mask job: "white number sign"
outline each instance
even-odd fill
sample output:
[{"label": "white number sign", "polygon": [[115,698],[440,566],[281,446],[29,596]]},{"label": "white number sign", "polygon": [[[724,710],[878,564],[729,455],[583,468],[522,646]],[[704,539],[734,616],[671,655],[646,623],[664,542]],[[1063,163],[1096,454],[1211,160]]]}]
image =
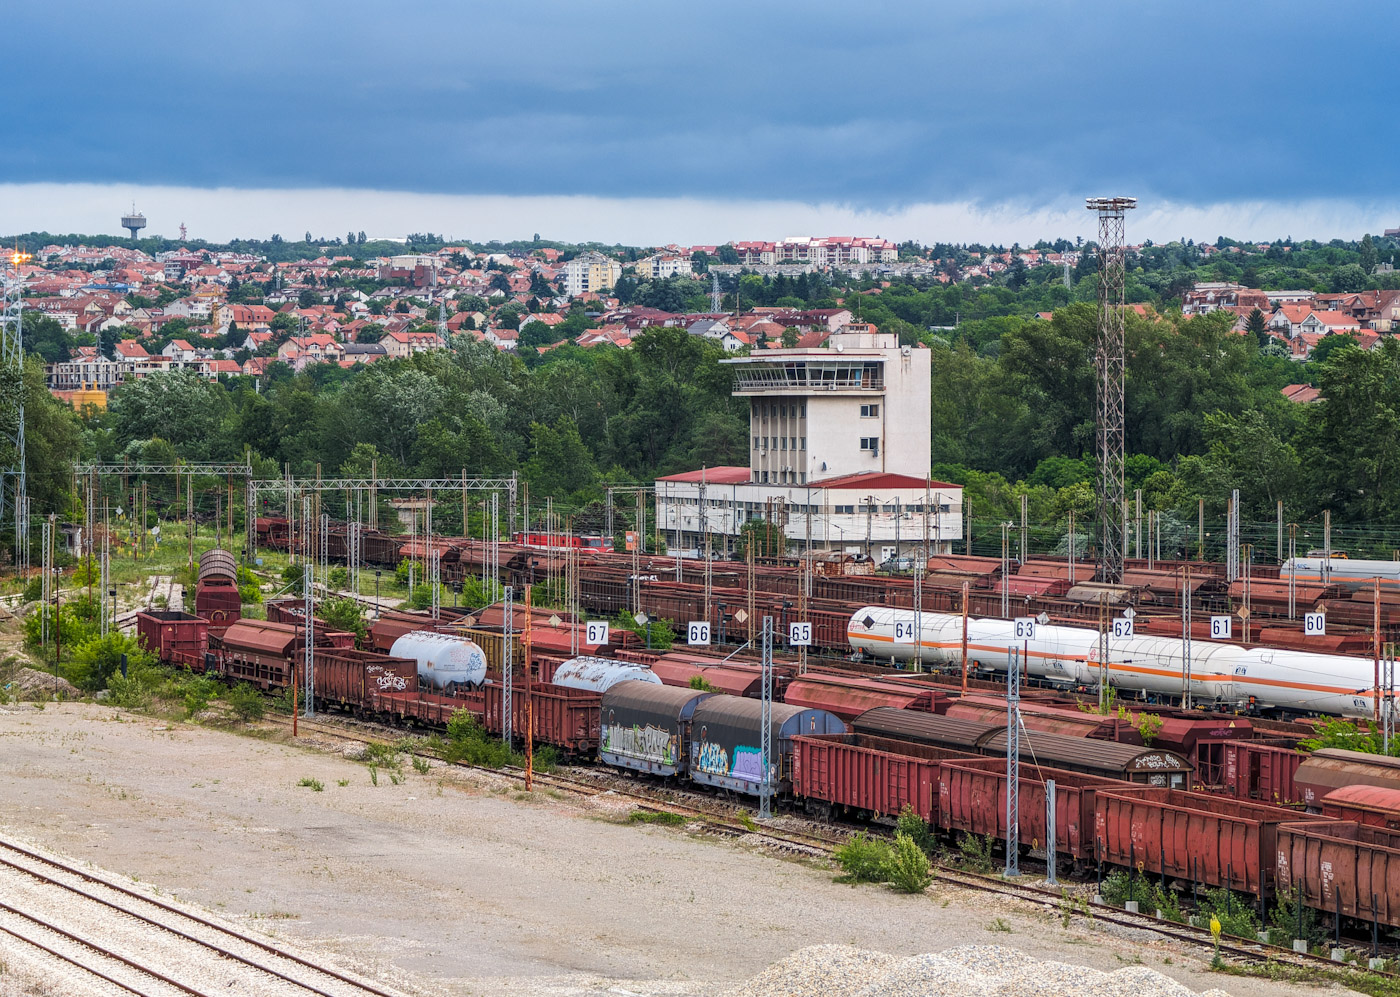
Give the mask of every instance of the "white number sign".
[{"label": "white number sign", "polygon": [[792,622],[789,627],[789,645],[794,646],[810,646],[812,642],[812,630],[810,622]]},{"label": "white number sign", "polygon": [[693,621],[688,624],[687,634],[688,644],[692,646],[711,644],[711,634],[709,622]]},{"label": "white number sign", "polygon": [[1212,616],[1210,621],[1211,625],[1211,638],[1219,640],[1229,640],[1232,636],[1232,616],[1224,615],[1226,616]]},{"label": "white number sign", "polygon": [[609,621],[586,621],[586,644],[591,645],[605,645],[609,643]]},{"label": "white number sign", "polygon": [[1035,636],[1036,621],[1034,617],[1025,617],[1023,618],[1015,618],[1014,623],[1014,636],[1017,641],[1026,641],[1033,640]]},{"label": "white number sign", "polygon": [[1116,638],[1128,638],[1134,636],[1134,625],[1131,619],[1119,617],[1112,620],[1112,636]]},{"label": "white number sign", "polygon": [[1314,636],[1322,636],[1326,634],[1325,617],[1325,613],[1304,613],[1304,631],[1305,635]]},{"label": "white number sign", "polygon": [[914,623],[906,623],[897,621],[895,624],[895,639],[898,641],[907,641],[914,642],[917,638],[917,633]]}]

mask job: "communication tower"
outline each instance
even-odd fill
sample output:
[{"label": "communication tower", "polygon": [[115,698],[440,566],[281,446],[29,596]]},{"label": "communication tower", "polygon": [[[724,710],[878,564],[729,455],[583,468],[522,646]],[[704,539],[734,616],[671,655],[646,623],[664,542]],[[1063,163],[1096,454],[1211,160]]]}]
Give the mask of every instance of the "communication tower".
[{"label": "communication tower", "polygon": [[146,227],[146,219],[144,215],[136,211],[135,207],[133,202],[132,210],[121,218],[121,225],[130,232],[130,237],[134,240],[139,237],[139,232]]},{"label": "communication tower", "polygon": [[4,478],[0,490],[0,524],[4,519],[6,499],[12,502],[15,534],[15,564],[21,569],[27,567],[28,545],[28,514],[24,426],[23,383],[24,355],[22,345],[22,316],[23,306],[21,266],[30,256],[16,249],[8,258],[9,266],[3,275],[3,308],[0,312],[0,388],[7,397],[0,398],[0,443],[7,451],[0,473]]},{"label": "communication tower", "polygon": [[1096,427],[1099,473],[1096,505],[1100,531],[1099,581],[1112,584],[1122,583],[1126,545],[1126,527],[1124,515],[1125,476],[1124,406],[1125,334],[1125,212],[1136,207],[1136,198],[1127,197],[1087,198],[1086,208],[1097,213],[1099,225],[1099,320],[1096,347],[1097,402]]}]

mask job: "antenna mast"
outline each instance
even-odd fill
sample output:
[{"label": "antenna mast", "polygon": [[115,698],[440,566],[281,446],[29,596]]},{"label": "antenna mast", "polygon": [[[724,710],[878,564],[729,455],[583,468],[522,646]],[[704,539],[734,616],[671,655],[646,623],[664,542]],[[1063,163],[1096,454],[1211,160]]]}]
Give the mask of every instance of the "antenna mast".
[{"label": "antenna mast", "polygon": [[1127,197],[1087,198],[1087,209],[1097,212],[1099,225],[1100,310],[1096,348],[1097,400],[1097,435],[1099,470],[1097,505],[1100,532],[1099,581],[1116,585],[1122,582],[1126,543],[1126,526],[1124,520],[1125,473],[1124,417],[1125,323],[1125,212],[1136,207],[1136,198]]}]

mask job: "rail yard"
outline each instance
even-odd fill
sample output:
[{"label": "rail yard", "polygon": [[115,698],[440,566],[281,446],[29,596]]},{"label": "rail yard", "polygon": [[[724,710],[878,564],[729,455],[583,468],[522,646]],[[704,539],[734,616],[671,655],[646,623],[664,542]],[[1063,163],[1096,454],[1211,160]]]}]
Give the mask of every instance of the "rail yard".
[{"label": "rail yard", "polygon": [[[263,619],[243,616],[233,554],[217,548],[201,554],[191,612],[149,607],[131,621],[144,646],[165,664],[283,698],[300,695],[301,738],[356,741],[335,725],[356,724],[378,743],[439,732],[465,715],[483,734],[577,767],[521,787],[510,772],[486,776],[498,790],[532,799],[541,788],[596,816],[598,807],[659,814],[778,855],[825,863],[831,847],[861,828],[882,836],[900,815],[919,820],[946,850],[981,841],[989,858],[1067,883],[1090,911],[1104,880],[1123,876],[1191,906],[1213,890],[1269,922],[1279,904],[1303,911],[1334,948],[1386,968],[1400,915],[1400,767],[1386,756],[1299,747],[1328,718],[1389,714],[1390,690],[1377,684],[1394,580],[1337,574],[1313,583],[1299,561],[1277,585],[1287,601],[1270,602],[1268,585],[1239,591],[1248,604],[1239,641],[1212,640],[1193,623],[1237,606],[1233,592],[1204,563],[1142,566],[1116,587],[1075,580],[1069,563],[945,557],[924,576],[817,574],[810,562],[730,563],[586,550],[554,535],[495,545],[465,538],[408,539],[346,532],[338,550],[332,538],[321,563],[416,564],[449,592],[465,578],[481,578],[523,598],[418,611],[377,609],[363,638],[328,625],[300,598],[269,599]],[[683,632],[708,623],[707,639],[662,650],[631,630],[596,625],[623,612]],[[1371,633],[1358,620],[1309,636],[1288,619],[1330,600],[1371,611]],[[268,518],[257,523],[258,544],[297,555],[286,524]],[[1003,887],[1000,901],[1060,908],[1056,895]],[[765,622],[779,635],[770,669],[758,648]],[[1246,960],[1278,958],[1247,948],[1258,940],[1233,938],[1230,949]],[[946,868],[941,890],[986,888]],[[297,721],[272,717],[264,724],[280,739],[296,734]],[[811,628],[807,644],[783,647],[793,625]],[[1192,941],[1188,930],[1158,928],[1160,936]],[[553,606],[531,606],[534,590],[550,594]],[[1022,618],[1035,621],[1034,634],[1015,631]],[[771,807],[777,824],[752,824]],[[1007,691],[1014,668],[1020,698]],[[1102,906],[1099,921],[1120,923]]]}]

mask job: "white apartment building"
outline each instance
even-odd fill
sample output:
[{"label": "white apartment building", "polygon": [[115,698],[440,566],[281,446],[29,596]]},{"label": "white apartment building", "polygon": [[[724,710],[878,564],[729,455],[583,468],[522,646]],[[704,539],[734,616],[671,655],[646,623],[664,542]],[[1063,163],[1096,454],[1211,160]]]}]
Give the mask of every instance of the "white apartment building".
[{"label": "white apartment building", "polygon": [[595,252],[587,252],[563,264],[561,270],[565,283],[566,294],[570,297],[576,297],[588,292],[602,293],[613,288],[621,275],[621,264],[610,258]]},{"label": "white apartment building", "polygon": [[934,551],[947,551],[962,535],[962,486],[928,481],[931,427],[930,355],[926,349],[899,346],[895,337],[865,324],[851,324],[830,336],[824,349],[768,349],[720,362],[735,365],[734,395],[750,399],[750,464],[746,467],[720,467],[667,476],[656,481],[658,525],[681,551],[700,549],[708,533],[712,549],[727,549],[747,519],[762,518],[781,524],[794,547],[859,550],[879,559],[922,545],[927,511],[929,543]]}]

